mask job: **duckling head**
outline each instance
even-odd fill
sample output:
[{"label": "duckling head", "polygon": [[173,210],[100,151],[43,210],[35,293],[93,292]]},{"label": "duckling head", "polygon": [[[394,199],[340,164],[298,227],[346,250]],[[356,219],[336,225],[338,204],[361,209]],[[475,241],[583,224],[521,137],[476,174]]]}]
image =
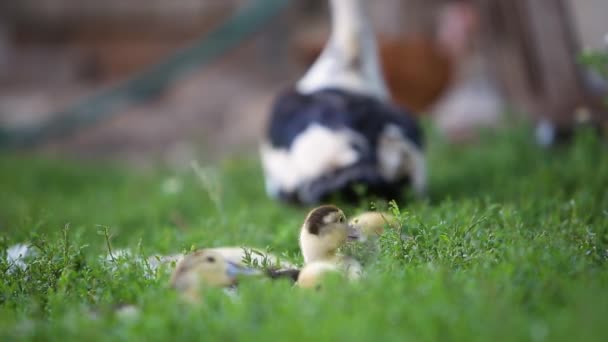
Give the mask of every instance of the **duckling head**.
[{"label": "duckling head", "polygon": [[399,222],[393,215],[385,212],[365,212],[354,217],[349,221],[349,225],[359,232],[359,241],[363,242],[370,238],[375,238],[383,233],[385,226],[393,228],[398,226]]},{"label": "duckling head", "polygon": [[349,240],[359,240],[359,232],[351,227],[346,222],[346,218],[342,210],[332,205],[325,205],[313,209],[308,215],[301,229],[300,236],[300,246],[304,259],[305,263],[321,260],[332,260],[336,255],[337,250]]},{"label": "duckling head", "polygon": [[190,299],[197,300],[199,295],[199,290],[203,287],[226,287],[237,284],[238,275],[255,275],[259,273],[257,270],[249,269],[227,260],[219,253],[215,251],[202,249],[186,256],[178,264],[172,275],[170,282],[171,287],[175,289]]}]

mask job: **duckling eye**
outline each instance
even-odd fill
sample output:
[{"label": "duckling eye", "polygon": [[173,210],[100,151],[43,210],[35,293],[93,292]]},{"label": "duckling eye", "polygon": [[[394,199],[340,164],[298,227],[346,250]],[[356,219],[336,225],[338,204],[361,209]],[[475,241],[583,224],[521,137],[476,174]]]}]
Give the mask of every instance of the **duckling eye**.
[{"label": "duckling eye", "polygon": [[341,223],[345,222],[345,217],[344,216],[340,216],[339,218],[339,222]]},{"label": "duckling eye", "polygon": [[206,258],[206,262],[207,261],[211,263],[214,263],[215,262],[215,258],[211,256],[209,256]]}]

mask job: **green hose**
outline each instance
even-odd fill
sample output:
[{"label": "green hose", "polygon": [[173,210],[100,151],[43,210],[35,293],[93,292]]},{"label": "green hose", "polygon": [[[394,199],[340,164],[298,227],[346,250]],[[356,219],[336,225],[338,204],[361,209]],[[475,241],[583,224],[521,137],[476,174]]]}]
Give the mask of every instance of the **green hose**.
[{"label": "green hose", "polygon": [[94,95],[65,109],[51,115],[51,120],[30,127],[15,129],[0,129],[0,145],[16,147],[34,145],[56,136],[66,135],[82,127],[90,125],[111,117],[133,105],[144,102],[160,92],[169,84],[192,71],[197,69],[211,62],[250,36],[281,11],[288,4],[289,0],[250,0],[249,4],[240,10],[192,46],[179,51],[164,61],[114,87]]}]

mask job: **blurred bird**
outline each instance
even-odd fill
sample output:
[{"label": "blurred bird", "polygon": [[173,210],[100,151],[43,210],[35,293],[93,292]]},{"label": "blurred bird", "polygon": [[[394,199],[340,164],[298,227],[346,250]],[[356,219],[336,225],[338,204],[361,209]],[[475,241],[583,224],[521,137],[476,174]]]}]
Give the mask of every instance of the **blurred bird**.
[{"label": "blurred bird", "polygon": [[222,255],[227,261],[244,266],[244,261],[249,259],[251,263],[255,265],[268,267],[273,269],[289,267],[295,267],[292,263],[271,253],[265,252],[255,248],[249,247],[216,247],[207,249],[216,252]]},{"label": "blurred bird", "polygon": [[177,290],[185,299],[195,302],[199,302],[201,291],[205,288],[213,287],[220,288],[226,288],[237,284],[238,276],[243,275],[258,275],[260,271],[244,267],[236,263],[226,260],[221,253],[211,250],[204,249],[185,256],[177,265],[171,277],[170,283],[171,287]]},{"label": "blurred bird", "polygon": [[305,263],[304,267],[300,270],[297,283],[299,287],[314,287],[321,281],[322,276],[328,272],[334,272],[346,275],[348,279],[358,279],[362,272],[361,265],[353,258],[339,254],[338,250],[349,241],[359,241],[359,232],[347,224],[345,215],[340,209],[332,205],[325,205],[314,209],[309,213],[300,231],[300,247]]},{"label": "blurred bird", "polygon": [[300,288],[311,288],[318,289],[325,276],[332,275],[342,276],[342,271],[338,264],[324,261],[316,261],[310,263],[306,265],[300,270],[299,275],[297,281],[297,286]]},{"label": "blurred bird", "polygon": [[[386,36],[380,35],[378,40],[379,56],[382,73],[390,93],[395,103],[402,108],[406,108],[412,111],[410,114],[418,116],[424,115],[448,88],[453,77],[455,65],[450,56],[442,46],[440,42],[420,34],[405,34],[398,36]],[[296,56],[302,65],[310,66],[321,55],[323,44],[316,41],[305,41],[297,44],[295,48]]]},{"label": "blurred bird", "polygon": [[323,275],[328,272],[344,273],[351,279],[357,279],[362,271],[360,265],[355,259],[339,254],[338,250],[350,241],[358,241],[360,231],[352,228],[347,224],[344,213],[338,208],[332,205],[324,205],[311,210],[308,214],[301,228],[299,241],[301,252],[304,258],[304,265],[302,270],[285,263],[286,267],[280,268],[271,268],[266,271],[266,275],[273,279],[287,279],[296,282],[299,287],[310,287],[319,282]]},{"label": "blurred bird", "polygon": [[349,257],[339,254],[338,250],[350,241],[358,241],[360,232],[347,225],[344,213],[338,208],[332,205],[324,205],[311,210],[308,214],[301,228],[299,241],[301,252],[304,258],[304,265],[302,269],[298,269],[290,265],[284,268],[267,270],[266,275],[273,279],[290,279],[296,282],[299,287],[308,287],[319,281],[324,273],[331,271],[348,274],[350,278],[357,278],[361,272],[361,267],[357,261]]},{"label": "blurred bird", "polygon": [[[378,39],[379,57],[383,74],[392,97],[399,106],[411,110],[418,115],[430,115],[441,133],[445,135],[451,142],[466,142],[476,139],[479,128],[492,127],[500,124],[500,116],[503,110],[503,101],[496,81],[491,77],[490,64],[483,58],[477,39],[480,28],[478,9],[473,3],[460,1],[451,1],[446,3],[436,5],[433,32],[423,33],[410,31],[397,34],[379,34]],[[323,46],[321,37],[306,32],[300,33],[295,45],[295,56],[302,65],[310,66],[320,54]]]},{"label": "blurred bird", "polygon": [[[286,260],[275,255],[255,248],[243,246],[239,247],[231,246],[226,247],[219,247],[205,248],[204,250],[219,254],[227,261],[241,266],[245,266],[245,262],[247,261],[256,266],[263,266],[269,269],[291,268],[296,267]],[[144,259],[139,256],[134,254],[130,249],[119,249],[110,254],[101,257],[104,261],[112,263],[114,268],[117,266],[112,262],[117,258],[126,258],[136,262],[146,269],[146,277],[155,277],[158,270],[166,269],[172,270],[178,263],[184,259],[187,255],[179,253],[168,255],[155,254]]]},{"label": "blurred bird", "polygon": [[299,242],[305,265],[300,271],[288,263],[281,263],[287,267],[278,269],[272,267],[265,272],[248,268],[243,265],[241,259],[231,260],[240,256],[241,252],[229,247],[203,249],[184,256],[178,263],[171,277],[170,285],[187,299],[196,302],[200,301],[200,292],[203,287],[228,287],[236,285],[238,275],[256,275],[265,276],[275,279],[287,278],[297,282],[299,287],[310,287],[319,282],[324,274],[328,272],[334,272],[345,275],[350,279],[357,279],[361,273],[361,266],[355,259],[338,254],[338,249],[348,241],[356,241],[359,237],[359,232],[348,225],[344,213],[338,208],[332,205],[326,205],[314,209],[308,214],[301,228]]},{"label": "blurred bird", "polygon": [[385,229],[389,229],[393,233],[399,234],[401,238],[406,238],[400,229],[400,222],[396,217],[386,212],[381,212],[367,211],[352,217],[349,221],[349,225],[356,230],[359,237],[357,245],[352,245],[345,249],[344,252],[354,256],[365,265],[372,264],[377,261],[381,251],[385,245],[395,243],[392,239],[393,234],[389,234],[388,239],[381,243],[380,236],[385,233]]},{"label": "blurred bird", "polygon": [[373,239],[384,233],[384,228],[389,227],[394,228],[399,224],[398,220],[391,214],[384,212],[377,212],[370,211],[359,214],[349,220],[349,225],[358,231],[359,241],[364,242],[369,239]]},{"label": "blurred bird", "polygon": [[422,132],[414,118],[407,112],[393,105],[380,70],[374,34],[365,12],[365,0],[330,0],[332,16],[332,34],[320,56],[294,88],[284,92],[276,99],[271,115],[265,139],[261,147],[261,156],[268,196],[284,201],[309,204],[317,203],[336,193],[342,194],[348,199],[355,199],[360,196],[357,185],[363,185],[367,193],[390,199],[399,198],[405,186],[410,184],[419,195],[424,192],[426,184],[425,158],[422,151]]}]

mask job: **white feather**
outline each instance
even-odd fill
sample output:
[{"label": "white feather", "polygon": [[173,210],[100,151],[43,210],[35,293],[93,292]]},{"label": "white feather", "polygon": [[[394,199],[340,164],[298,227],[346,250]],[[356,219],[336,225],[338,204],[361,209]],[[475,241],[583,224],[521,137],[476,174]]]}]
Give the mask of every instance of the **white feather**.
[{"label": "white feather", "polygon": [[364,148],[368,145],[362,136],[348,129],[332,130],[318,124],[312,124],[294,140],[290,150],[273,148],[268,144],[263,144],[261,148],[262,161],[266,179],[267,192],[271,196],[276,196],[279,189],[290,192],[295,190],[298,186],[335,170],[349,166],[357,162],[360,157],[353,145],[358,145]]},{"label": "white feather", "polygon": [[15,267],[24,270],[27,266],[25,262],[25,258],[32,255],[32,251],[30,246],[26,244],[15,244],[6,250],[7,257],[7,261],[10,267],[9,270],[13,270]]},{"label": "white feather", "polygon": [[332,33],[326,46],[319,57],[307,73],[296,85],[297,89],[300,93],[307,94],[326,88],[337,88],[371,96],[384,100],[389,98],[389,93],[381,72],[376,43],[373,31],[365,12],[365,0],[331,0],[332,28]]},{"label": "white feather", "polygon": [[420,149],[404,136],[398,126],[389,123],[385,127],[379,139],[377,149],[379,170],[385,180],[390,181],[395,181],[405,176],[409,176],[411,180],[414,191],[418,194],[423,194],[426,189],[426,163],[424,155]]}]

